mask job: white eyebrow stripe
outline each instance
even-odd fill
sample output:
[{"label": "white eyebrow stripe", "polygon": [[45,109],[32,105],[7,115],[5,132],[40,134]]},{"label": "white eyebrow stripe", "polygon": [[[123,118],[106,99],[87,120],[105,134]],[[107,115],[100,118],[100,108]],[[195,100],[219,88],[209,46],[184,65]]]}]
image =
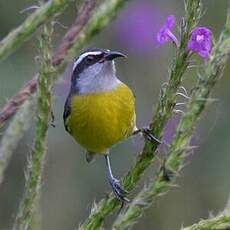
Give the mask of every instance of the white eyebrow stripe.
[{"label": "white eyebrow stripe", "polygon": [[100,51],[90,51],[92,52],[88,52],[81,54],[83,55],[80,55],[78,59],[74,62],[73,69],[73,71],[76,67],[86,56],[91,55],[99,55],[103,53]]}]

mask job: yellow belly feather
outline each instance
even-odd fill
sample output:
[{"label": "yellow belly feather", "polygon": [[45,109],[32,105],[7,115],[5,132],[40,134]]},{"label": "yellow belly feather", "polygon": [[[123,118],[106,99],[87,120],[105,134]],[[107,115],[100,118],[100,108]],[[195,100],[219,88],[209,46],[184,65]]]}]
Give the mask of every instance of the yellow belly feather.
[{"label": "yellow belly feather", "polygon": [[106,92],[99,92],[87,95],[77,95],[72,97],[71,104],[71,115],[68,120],[68,126],[71,133],[78,143],[89,151],[100,153],[104,153],[113,145],[131,135],[135,126],[136,121],[135,108],[135,99],[131,90],[124,84],[120,84],[116,89]]}]

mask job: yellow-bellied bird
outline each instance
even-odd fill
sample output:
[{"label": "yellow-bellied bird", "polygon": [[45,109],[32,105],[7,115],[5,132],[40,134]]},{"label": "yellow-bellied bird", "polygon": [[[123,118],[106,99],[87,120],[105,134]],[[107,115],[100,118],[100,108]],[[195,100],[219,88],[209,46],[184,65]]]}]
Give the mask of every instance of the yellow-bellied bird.
[{"label": "yellow-bellied bird", "polygon": [[131,89],[117,78],[115,68],[114,59],[120,57],[125,57],[123,53],[101,49],[96,49],[90,49],[82,53],[75,61],[73,66],[70,91],[65,104],[63,117],[66,130],[72,135],[77,142],[87,150],[87,161],[89,162],[96,153],[100,153],[105,155],[108,172],[108,178],[111,186],[116,197],[123,202],[128,200],[126,197],[126,192],[121,186],[119,181],[113,176],[109,158],[109,150],[113,145],[126,138],[132,135],[143,131],[150,140],[154,139],[146,129],[136,129],[135,98]]}]

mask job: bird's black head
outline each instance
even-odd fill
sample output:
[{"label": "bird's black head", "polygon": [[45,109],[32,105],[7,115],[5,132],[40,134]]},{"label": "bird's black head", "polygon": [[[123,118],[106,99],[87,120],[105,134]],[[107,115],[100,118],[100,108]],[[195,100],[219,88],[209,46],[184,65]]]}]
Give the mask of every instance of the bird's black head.
[{"label": "bird's black head", "polygon": [[106,49],[94,48],[90,48],[92,49],[88,49],[80,54],[79,57],[76,58],[74,62],[73,69],[73,73],[75,74],[79,74],[89,67],[97,63],[103,63],[107,61],[111,61],[116,58],[119,57],[126,57],[126,55],[116,51],[111,51]]},{"label": "bird's black head", "polygon": [[106,49],[94,48],[90,48],[92,49],[88,49],[80,54],[75,60],[73,65],[72,78],[72,86],[76,91],[78,86],[79,86],[77,81],[81,82],[84,81],[92,81],[96,77],[97,77],[97,79],[99,74],[102,78],[104,74],[105,75],[110,75],[115,74],[115,69],[113,60],[118,57],[126,57],[126,55],[116,51],[111,51]]}]

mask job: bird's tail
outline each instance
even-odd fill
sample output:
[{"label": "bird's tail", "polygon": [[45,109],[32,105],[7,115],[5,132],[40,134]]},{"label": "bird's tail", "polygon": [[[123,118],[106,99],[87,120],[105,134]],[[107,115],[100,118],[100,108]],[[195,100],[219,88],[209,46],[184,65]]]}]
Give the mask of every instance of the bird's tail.
[{"label": "bird's tail", "polygon": [[87,151],[86,154],[86,160],[89,164],[90,163],[93,161],[96,154],[93,152]]}]

